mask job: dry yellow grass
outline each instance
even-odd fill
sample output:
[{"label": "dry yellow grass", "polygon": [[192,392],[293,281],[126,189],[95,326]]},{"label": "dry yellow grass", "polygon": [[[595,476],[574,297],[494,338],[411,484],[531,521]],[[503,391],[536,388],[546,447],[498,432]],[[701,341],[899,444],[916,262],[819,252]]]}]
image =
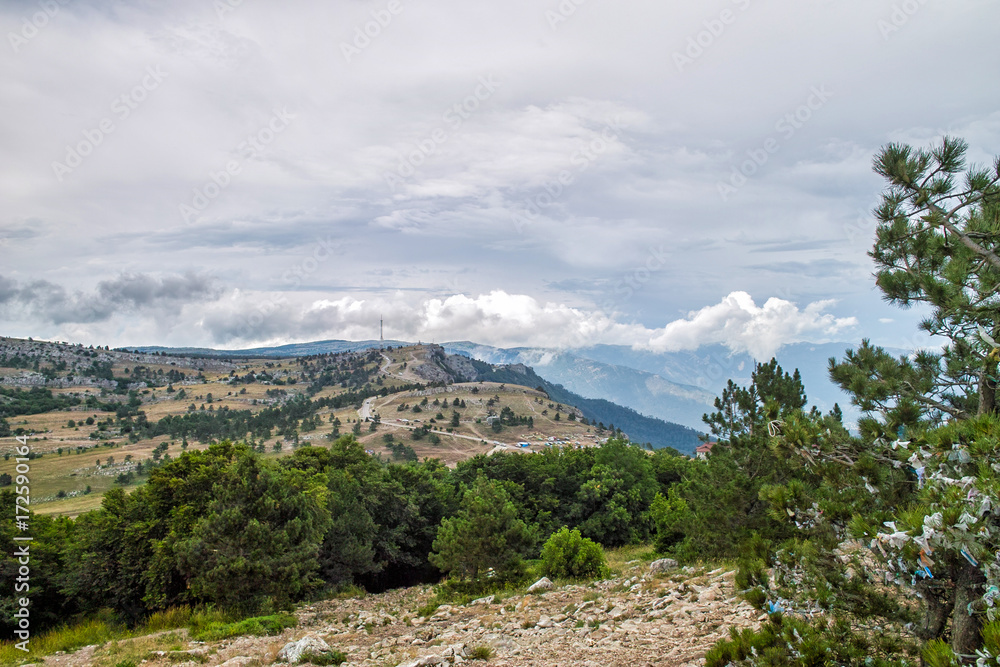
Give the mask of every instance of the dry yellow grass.
[{"label": "dry yellow grass", "polygon": [[[413,448],[419,458],[436,458],[451,466],[476,454],[488,452],[499,442],[513,445],[523,440],[533,444],[528,451],[541,451],[550,437],[587,446],[598,441],[591,428],[567,420],[564,406],[559,423],[553,419],[555,410],[544,395],[530,388],[492,383],[453,384],[448,391],[434,390],[421,413],[397,412],[397,406],[405,402],[410,406],[420,403],[423,397],[408,391],[376,399],[375,407],[383,422],[374,433],[362,422],[359,437],[365,448],[392,460],[383,438],[386,432]],[[130,443],[125,437],[103,442],[89,437],[98,427],[84,424],[88,416],[100,423],[114,414],[78,407],[74,409],[8,419],[12,428],[22,427],[35,433],[29,441],[33,452],[45,455],[30,462],[32,506],[38,513],[75,515],[99,506],[104,493],[115,485],[118,475],[127,470],[126,455],[134,463],[152,458],[154,448],[166,441],[170,457],[182,454],[181,442],[163,437]],[[257,412],[276,402],[267,391],[297,394],[306,390],[305,382],[285,386],[256,383],[229,385],[230,368],[239,374],[267,372],[278,375],[299,370],[299,364],[288,359],[242,361],[238,363],[207,361],[203,364],[205,382],[175,382],[171,393],[164,387],[140,390],[143,411],[151,422],[188,412],[189,406]],[[387,351],[391,362],[370,363],[367,368],[384,367],[388,374],[377,375],[389,391],[413,382],[426,382],[413,373],[430,349],[426,345]],[[321,426],[312,432],[300,432],[299,444],[330,446],[331,415],[340,419],[340,434],[350,434],[359,414],[353,405],[338,410],[319,410]],[[490,409],[498,413],[506,405],[518,415],[533,417],[534,428],[505,426],[501,433],[494,433],[485,420]],[[400,418],[429,425],[441,440],[436,446],[426,439],[414,440]],[[92,387],[53,388],[56,394],[94,395],[103,402],[124,400],[122,396],[103,395]],[[202,364],[174,366],[167,357],[162,363],[141,363],[154,371],[178,369],[194,380]],[[273,437],[264,443],[267,457],[290,455],[292,446],[286,442],[278,453],[272,450],[279,438]],[[349,390],[339,386],[325,387],[312,398],[329,398]],[[0,453],[11,453],[16,443],[14,438],[0,439]],[[136,363],[115,362],[114,373],[120,377]],[[451,413],[457,408],[462,423],[449,434]],[[0,472],[14,473],[14,460],[0,461]],[[455,398],[467,402],[464,410],[450,405]],[[191,440],[188,450],[208,447]],[[493,395],[500,398],[494,406],[485,405]],[[448,404],[433,406],[435,397]],[[429,424],[439,411],[443,418]],[[60,490],[70,497],[57,498]],[[20,370],[10,369],[8,374],[20,374]]]}]

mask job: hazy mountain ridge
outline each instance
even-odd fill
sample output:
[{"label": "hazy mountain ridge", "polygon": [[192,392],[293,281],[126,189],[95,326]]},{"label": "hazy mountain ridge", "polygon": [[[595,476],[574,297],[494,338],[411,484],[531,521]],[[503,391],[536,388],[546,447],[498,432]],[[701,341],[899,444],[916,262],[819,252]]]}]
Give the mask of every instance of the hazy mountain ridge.
[{"label": "hazy mountain ridge", "polygon": [[562,385],[567,390],[589,399],[604,399],[622,405],[626,405],[643,414],[701,430],[704,425],[700,417],[711,408],[715,394],[693,385],[677,383],[649,371],[610,364],[587,358],[572,352],[535,348],[500,349],[471,343],[462,342],[443,344],[447,350],[494,363],[522,363],[535,369],[536,373],[550,381]]},{"label": "hazy mountain ridge", "polygon": [[[748,353],[733,353],[721,345],[707,345],[693,351],[657,352],[633,349],[627,346],[601,345],[565,351],[542,348],[521,348],[503,349],[472,343],[447,343],[445,347],[494,361],[530,363],[540,375],[584,396],[599,395],[631,406],[649,415],[698,428],[702,427],[701,415],[713,409],[713,402],[730,378],[739,385],[748,385],[756,361]],[[787,372],[799,369],[810,406],[815,405],[824,412],[831,410],[836,403],[842,408],[847,422],[854,422],[860,414],[850,403],[850,398],[828,379],[828,358],[843,358],[846,350],[855,347],[854,342],[802,343],[784,346],[774,356]],[[886,348],[892,355],[900,356],[909,351],[897,348]],[[587,360],[601,365],[588,367]]]}]

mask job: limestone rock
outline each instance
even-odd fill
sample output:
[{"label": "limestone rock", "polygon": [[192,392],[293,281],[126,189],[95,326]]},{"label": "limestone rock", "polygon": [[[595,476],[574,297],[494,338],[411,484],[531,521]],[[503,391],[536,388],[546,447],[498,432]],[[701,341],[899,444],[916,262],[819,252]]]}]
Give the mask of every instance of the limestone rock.
[{"label": "limestone rock", "polygon": [[669,558],[664,558],[652,562],[649,567],[649,572],[652,574],[665,572],[678,567],[678,563],[676,560]]},{"label": "limestone rock", "polygon": [[553,582],[546,577],[544,577],[539,580],[530,586],[527,590],[528,593],[532,593],[552,590],[554,586]]},{"label": "limestone rock", "polygon": [[277,660],[294,664],[298,663],[304,653],[324,653],[330,651],[330,646],[322,639],[316,635],[310,634],[295,642],[291,642],[285,645],[277,655]]},{"label": "limestone rock", "polygon": [[429,667],[448,663],[448,661],[441,656],[435,655],[427,655],[405,663],[400,664],[398,667]]},{"label": "limestone rock", "polygon": [[616,620],[626,615],[628,611],[623,607],[617,605],[608,612],[609,619]]}]

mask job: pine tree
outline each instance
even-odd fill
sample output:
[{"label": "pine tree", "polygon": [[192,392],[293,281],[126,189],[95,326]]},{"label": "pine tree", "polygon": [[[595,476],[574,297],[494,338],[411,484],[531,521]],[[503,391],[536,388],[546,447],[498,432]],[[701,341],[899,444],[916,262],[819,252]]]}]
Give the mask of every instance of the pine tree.
[{"label": "pine tree", "polygon": [[854,396],[865,411],[880,410],[886,417],[889,430],[923,420],[941,424],[946,418],[967,418],[976,414],[999,414],[996,399],[998,353],[993,345],[1000,326],[1000,255],[1000,156],[991,171],[974,165],[966,169],[967,142],[946,137],[941,144],[926,150],[894,143],[883,148],[874,160],[874,168],[889,184],[874,212],[878,223],[874,247],[869,253],[876,265],[876,282],[888,302],[905,308],[922,302],[932,307],[931,315],[921,322],[921,329],[947,341],[940,353],[923,351],[911,358],[897,359],[866,342],[839,364],[831,359],[831,377]]},{"label": "pine tree", "polygon": [[881,556],[882,575],[905,590],[915,591],[923,601],[924,617],[917,630],[923,640],[944,637],[950,617],[950,644],[954,653],[968,655],[983,646],[981,631],[984,620],[996,621],[1000,590],[1000,525],[994,508],[1000,493],[1000,426],[996,399],[1000,295],[1000,157],[990,169],[966,165],[967,142],[947,137],[929,150],[891,143],[874,158],[874,170],[889,182],[875,213],[878,223],[873,249],[869,253],[876,265],[876,282],[888,302],[905,308],[920,303],[931,306],[931,313],[920,325],[925,332],[945,340],[940,353],[926,351],[897,359],[866,341],[842,361],[830,360],[831,378],[852,395],[854,403],[867,413],[859,426],[873,456],[910,472],[917,492],[908,507],[900,507],[888,522],[862,512],[853,520],[852,533]]},{"label": "pine tree", "polygon": [[430,562],[441,570],[464,579],[477,580],[490,569],[502,576],[514,576],[520,573],[525,549],[533,543],[532,531],[518,516],[517,509],[501,484],[480,476],[464,494],[462,508],[455,516],[443,519],[433,544],[434,551],[429,558]]}]

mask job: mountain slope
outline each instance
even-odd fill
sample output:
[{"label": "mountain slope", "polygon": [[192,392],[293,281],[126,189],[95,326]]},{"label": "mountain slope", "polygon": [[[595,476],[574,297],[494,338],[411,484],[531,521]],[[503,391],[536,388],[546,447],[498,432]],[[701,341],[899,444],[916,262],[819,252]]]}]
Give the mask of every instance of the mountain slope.
[{"label": "mountain slope", "polygon": [[424,364],[425,371],[419,368],[415,372],[424,377],[443,380],[446,373],[450,382],[486,381],[525,386],[542,390],[554,401],[578,408],[588,420],[621,429],[634,442],[651,444],[655,447],[670,447],[690,455],[699,444],[699,432],[686,426],[643,415],[630,408],[619,405],[605,399],[586,398],[540,376],[530,367],[523,364],[492,364],[460,354],[448,354],[443,346],[427,346],[432,349]]},{"label": "mountain slope", "polygon": [[501,349],[465,342],[443,344],[448,351],[466,355],[493,363],[521,363],[531,366],[540,375],[553,383],[563,385],[566,389],[589,399],[604,399],[622,405],[627,405],[644,414],[697,429],[704,427],[701,416],[711,410],[715,394],[703,388],[674,381],[648,371],[603,362],[582,356],[577,353],[536,348]]},{"label": "mountain slope", "polygon": [[[426,381],[444,381],[457,382],[483,380],[523,385],[533,388],[540,387],[555,401],[577,407],[591,421],[619,428],[635,442],[651,444],[655,447],[670,447],[689,454],[700,444],[699,432],[688,426],[649,416],[600,397],[585,397],[539,375],[532,369],[522,364],[498,365],[472,359],[470,354],[449,358],[446,349],[440,346],[426,345],[428,349],[437,348],[441,353],[432,355],[427,360],[423,371],[414,371]],[[272,347],[219,351],[200,348],[129,347],[136,350],[190,356],[255,357],[279,358],[371,349],[383,346],[399,347],[407,344],[397,341],[353,341],[328,340]]]}]

